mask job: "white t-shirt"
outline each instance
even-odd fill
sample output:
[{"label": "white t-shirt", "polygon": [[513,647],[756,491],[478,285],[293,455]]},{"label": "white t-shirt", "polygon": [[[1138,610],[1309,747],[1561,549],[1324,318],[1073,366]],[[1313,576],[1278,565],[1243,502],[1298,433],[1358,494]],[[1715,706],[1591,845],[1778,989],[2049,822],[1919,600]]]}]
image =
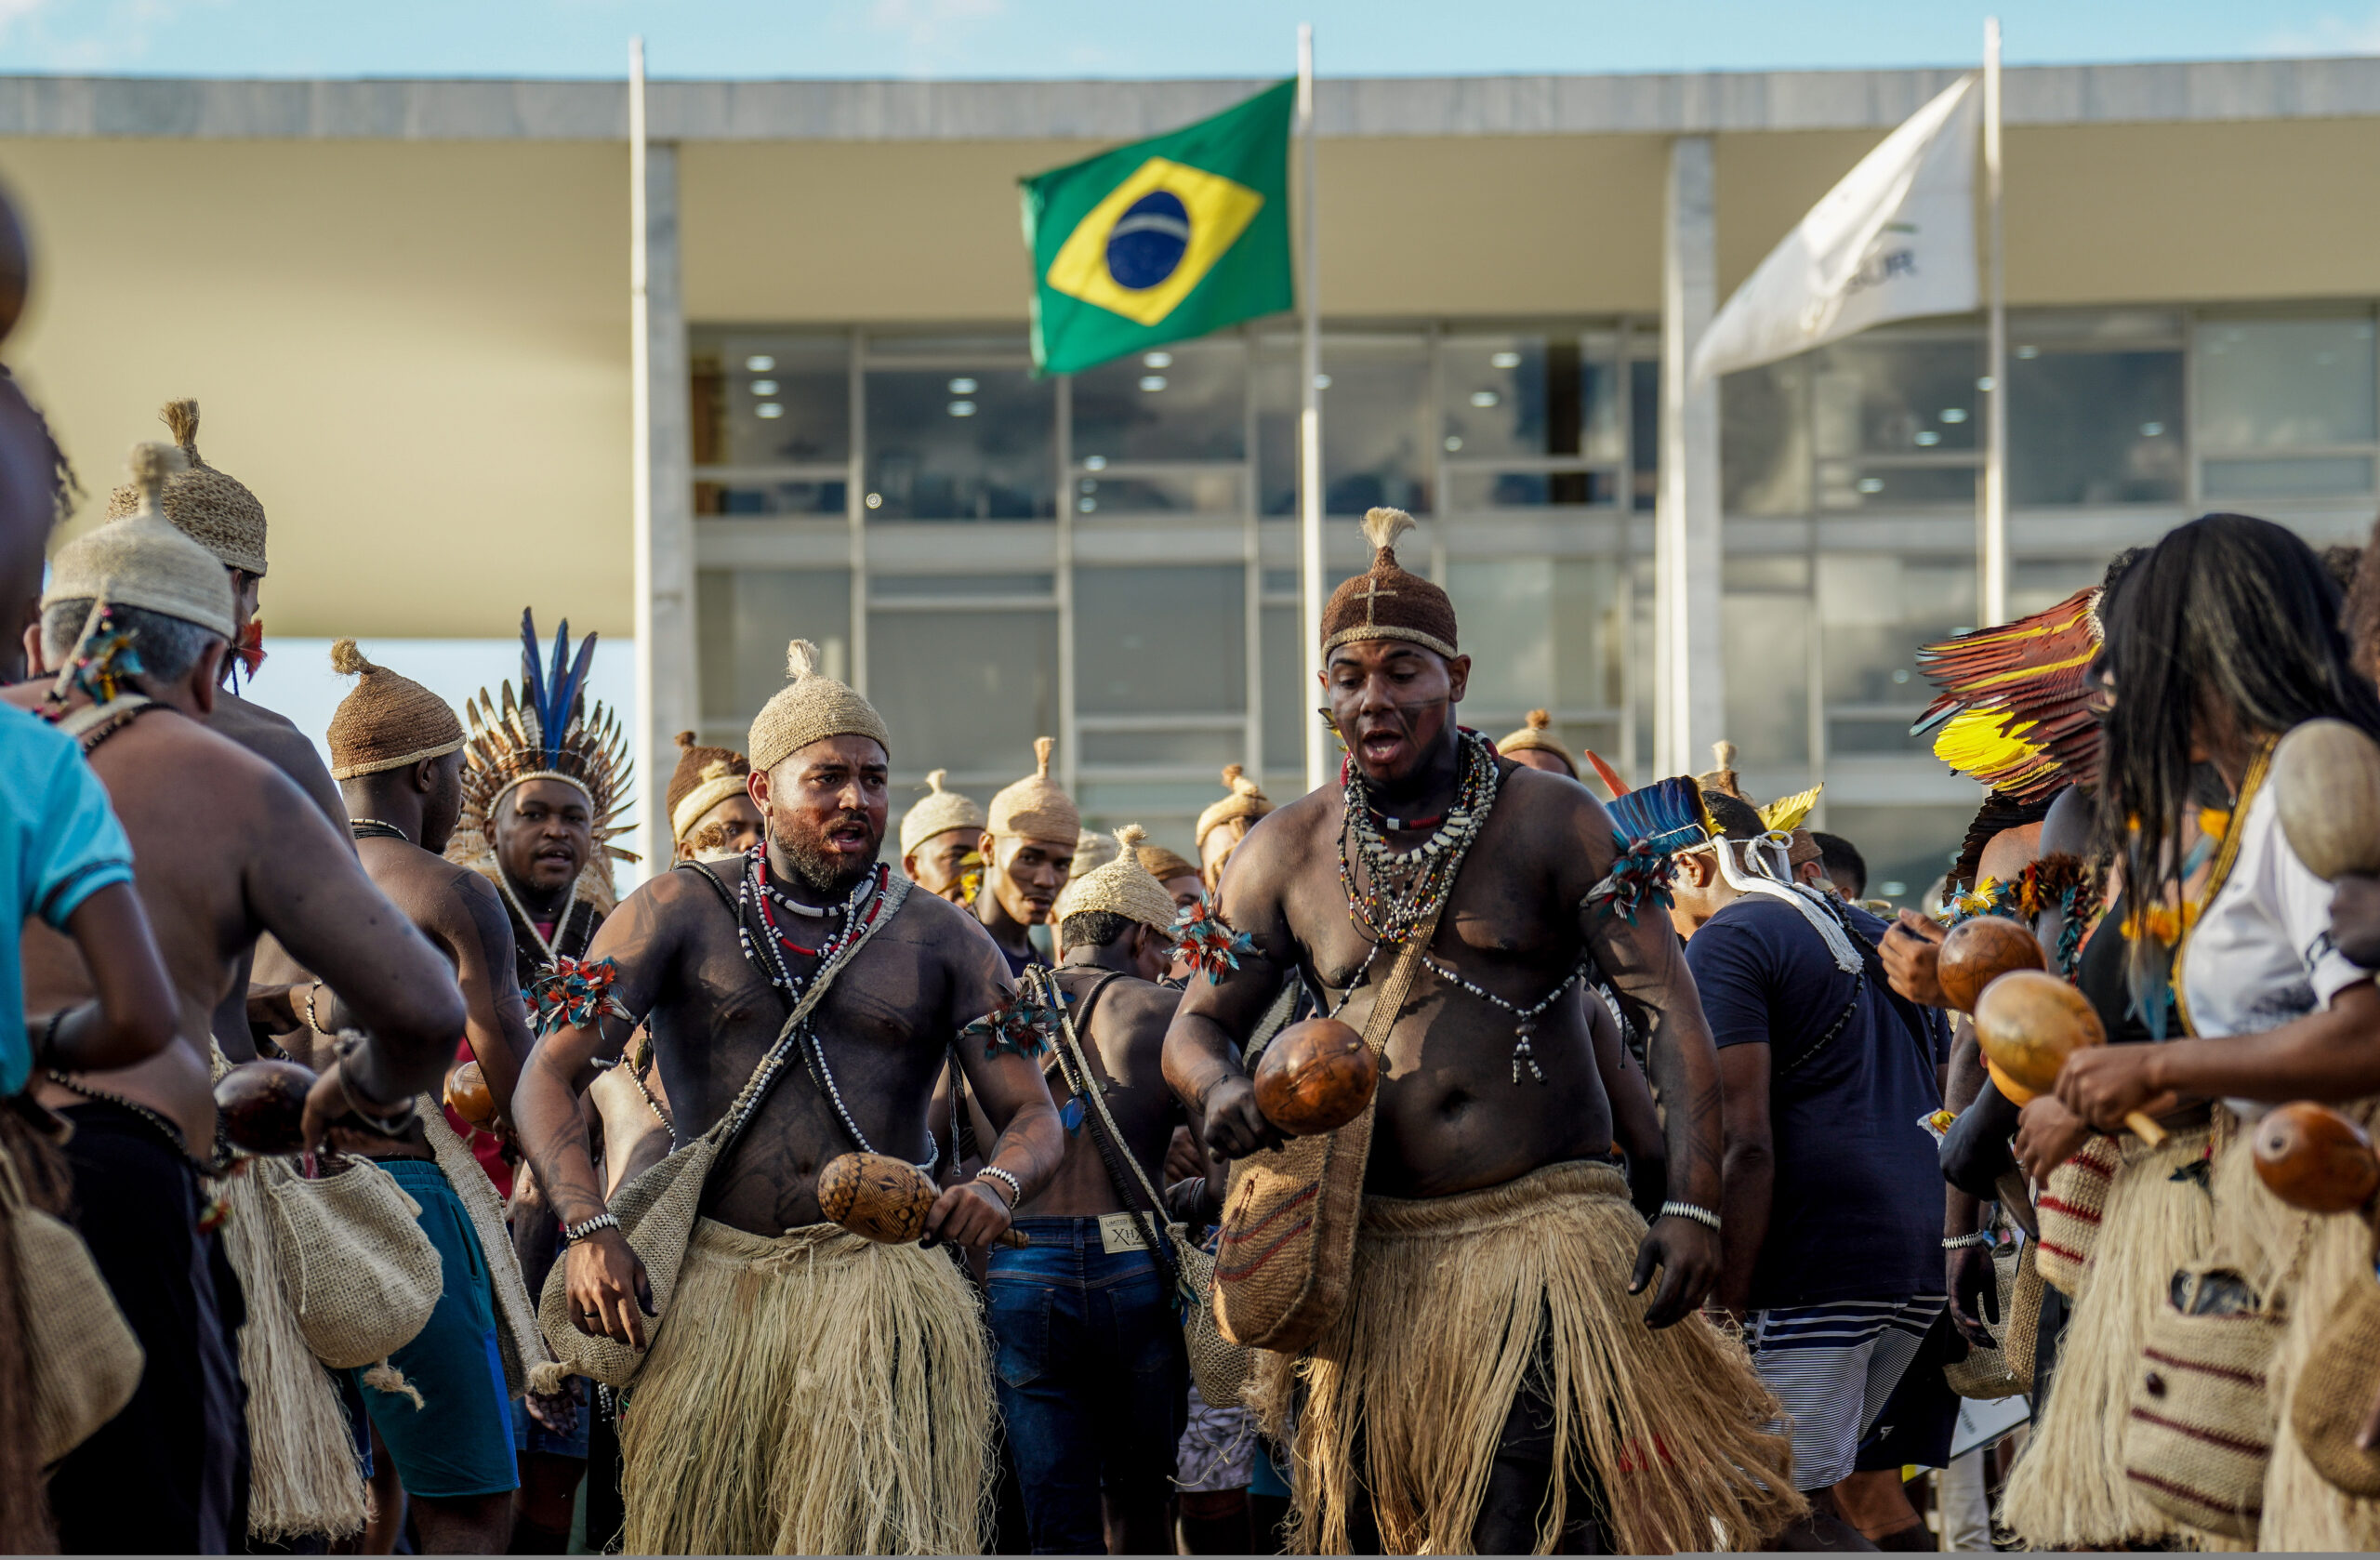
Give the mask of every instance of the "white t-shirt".
[{"label": "white t-shirt", "polygon": [[[2325,1007],[2339,992],[2373,975],[2337,952],[2329,936],[2333,885],[2308,869],[2291,848],[2280,825],[2276,789],[2261,786],[2237,826],[2243,831],[2232,871],[2200,918],[2183,951],[2179,980],[2193,1034],[2202,1038],[2262,1033]],[[2246,1119],[2259,1117],[2273,1102],[2228,1101]]]}]

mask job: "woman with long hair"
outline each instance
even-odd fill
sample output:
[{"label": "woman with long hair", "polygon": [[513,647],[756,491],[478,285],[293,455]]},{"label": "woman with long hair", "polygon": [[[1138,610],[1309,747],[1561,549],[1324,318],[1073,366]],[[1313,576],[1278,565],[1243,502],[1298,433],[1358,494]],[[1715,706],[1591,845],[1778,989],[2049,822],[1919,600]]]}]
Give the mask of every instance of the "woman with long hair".
[{"label": "woman with long hair", "polygon": [[[2109,627],[2100,674],[2113,699],[2107,718],[2097,828],[2125,879],[2134,1001],[2154,1016],[2163,1010],[2156,965],[2173,948],[2172,1012],[2186,1036],[2159,1045],[2099,1048],[2069,1060],[2056,1092],[2076,1117],[2112,1133],[2134,1109],[2163,1116],[2213,1104],[2218,1123],[2252,1122],[2274,1104],[2307,1098],[2344,1103],[2368,1121],[2380,1103],[2380,992],[2330,941],[2331,887],[2298,860],[2281,829],[2268,771],[2278,739],[2309,719],[2341,719],[2380,741],[2380,700],[2338,628],[2339,589],[2311,549],[2286,528],[2247,517],[2216,513],[2172,532],[2127,577]],[[2350,1501],[2320,1478],[2287,1433],[2289,1400],[2320,1323],[2349,1282],[2369,1280],[2370,1232],[2357,1218],[2299,1215],[2277,1202],[2255,1178],[2243,1132],[2230,1131],[2210,1189],[2215,1251],[2286,1308],[2290,1324],[2268,1377],[2281,1424],[2266,1476],[2260,1549],[2367,1549],[2380,1542],[2380,1506]],[[2234,799],[2228,815],[2206,819],[2220,842],[2203,885],[2185,895],[2184,821],[2196,811],[2192,770],[2209,764]],[[2144,1277],[2152,1315],[2172,1265]],[[2111,1403],[2109,1445],[2116,1445],[2124,1408]],[[2147,1157],[2126,1139],[2125,1168]],[[2138,1355],[2133,1347],[2117,1367],[2128,1374]]]}]

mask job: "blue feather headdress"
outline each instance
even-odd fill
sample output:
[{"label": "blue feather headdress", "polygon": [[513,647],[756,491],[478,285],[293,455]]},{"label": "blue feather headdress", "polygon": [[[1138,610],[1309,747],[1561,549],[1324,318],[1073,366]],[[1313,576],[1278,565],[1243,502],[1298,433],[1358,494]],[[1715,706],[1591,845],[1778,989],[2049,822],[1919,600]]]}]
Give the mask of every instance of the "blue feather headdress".
[{"label": "blue feather headdress", "polygon": [[1613,824],[1617,857],[1608,874],[1585,896],[1589,904],[1608,900],[1633,925],[1639,908],[1650,902],[1666,908],[1671,903],[1670,885],[1675,873],[1674,853],[1704,842],[1715,835],[1696,781],[1688,776],[1674,776],[1618,795],[1606,809]]},{"label": "blue feather headdress", "polygon": [[484,826],[507,791],[530,779],[553,779],[574,786],[588,797],[598,847],[609,858],[634,861],[637,856],[612,842],[629,829],[616,822],[631,771],[625,736],[613,711],[587,698],[588,681],[598,636],[590,632],[572,654],[567,620],[558,627],[549,659],[543,657],[531,610],[522,617],[522,668],[519,696],[510,681],[502,684],[500,704],[483,689],[466,707],[471,729],[464,783],[464,809],[454,838],[465,850],[484,846]]}]

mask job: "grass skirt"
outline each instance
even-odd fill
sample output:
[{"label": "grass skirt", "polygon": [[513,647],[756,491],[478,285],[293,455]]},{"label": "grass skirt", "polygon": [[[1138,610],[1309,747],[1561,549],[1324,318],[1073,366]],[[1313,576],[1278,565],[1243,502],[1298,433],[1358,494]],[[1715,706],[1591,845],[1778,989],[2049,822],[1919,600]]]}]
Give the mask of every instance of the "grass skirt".
[{"label": "grass skirt", "polygon": [[[2295,1385],[2321,1363],[2312,1357],[2321,1329],[2350,1284],[2372,1282],[2372,1230],[2358,1214],[2310,1215],[2289,1209],[2264,1187],[2254,1168],[2249,1133],[2243,1131],[2224,1157],[2217,1172],[2222,1252],[2260,1289],[2277,1295],[2286,1307],[2283,1334],[2267,1375],[2280,1420],[2267,1474],[2257,1548],[2266,1551],[2380,1551],[2380,1502],[2348,1497],[2322,1477],[2304,1454],[2290,1426]],[[2378,1111],[2368,1102],[2341,1108],[2367,1126]]]},{"label": "grass skirt", "polygon": [[2195,1534],[2134,1494],[2124,1474],[2123,1445],[2129,1419],[2131,1382],[2149,1327],[2165,1302],[2174,1270],[2211,1250],[2215,1237],[2215,1204],[2202,1179],[2172,1177],[2210,1151],[2211,1130],[2172,1130],[2163,1144],[2153,1149],[2129,1133],[2121,1138],[2122,1160],[2110,1183],[2100,1229],[2060,1346],[2049,1402],[2010,1478],[2002,1520],[2032,1548],[2104,1548]]},{"label": "grass skirt", "polygon": [[1291,1553],[1346,1553],[1351,1503],[1368,1495],[1389,1553],[1467,1553],[1507,1414],[1528,1371],[1556,1414],[1556,1459],[1549,1499],[1539,1514],[1539,1552],[1549,1551],[1566,1525],[1566,1482],[1578,1477],[1607,1493],[1606,1537],[1622,1554],[1754,1547],[1805,1510],[1791,1475],[1789,1438],[1764,1430],[1779,1413],[1736,1341],[1696,1315],[1657,1332],[1641,1320],[1645,1301],[1624,1289],[1646,1229],[1620,1172],[1601,1164],[1551,1165],[1501,1186],[1427,1200],[1366,1197],[1346,1309],[1302,1356],[1260,1352],[1258,1395],[1274,1435],[1296,1414]]},{"label": "grass skirt", "polygon": [[620,1417],[627,1553],[980,1553],[985,1534],[995,1418],[987,1338],[973,1292],[946,1251],[871,1242],[829,1224],[808,1226],[780,1238],[758,1236],[707,1219],[697,1220],[676,1294]]}]

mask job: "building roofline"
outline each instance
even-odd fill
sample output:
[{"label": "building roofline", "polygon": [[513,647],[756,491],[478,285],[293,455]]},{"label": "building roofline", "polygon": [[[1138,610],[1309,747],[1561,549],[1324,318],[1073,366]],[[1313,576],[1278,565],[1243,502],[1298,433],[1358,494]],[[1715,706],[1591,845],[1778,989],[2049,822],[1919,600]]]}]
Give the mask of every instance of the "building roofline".
[{"label": "building roofline", "polygon": [[[622,140],[627,130],[624,84],[616,81],[450,79],[243,80],[218,78],[0,76],[0,138],[99,138],[186,139]],[[1321,79],[1316,100],[1321,134],[1337,138],[1517,136],[1882,129],[1898,123],[1961,73],[1948,69]],[[1264,82],[1240,79],[1114,81],[654,81],[648,100],[654,138],[684,141],[1039,139],[1123,140],[1170,129],[1242,99]],[[2246,121],[2380,116],[2380,57],[2010,68],[2005,74],[2006,122],[2020,126]]]}]

